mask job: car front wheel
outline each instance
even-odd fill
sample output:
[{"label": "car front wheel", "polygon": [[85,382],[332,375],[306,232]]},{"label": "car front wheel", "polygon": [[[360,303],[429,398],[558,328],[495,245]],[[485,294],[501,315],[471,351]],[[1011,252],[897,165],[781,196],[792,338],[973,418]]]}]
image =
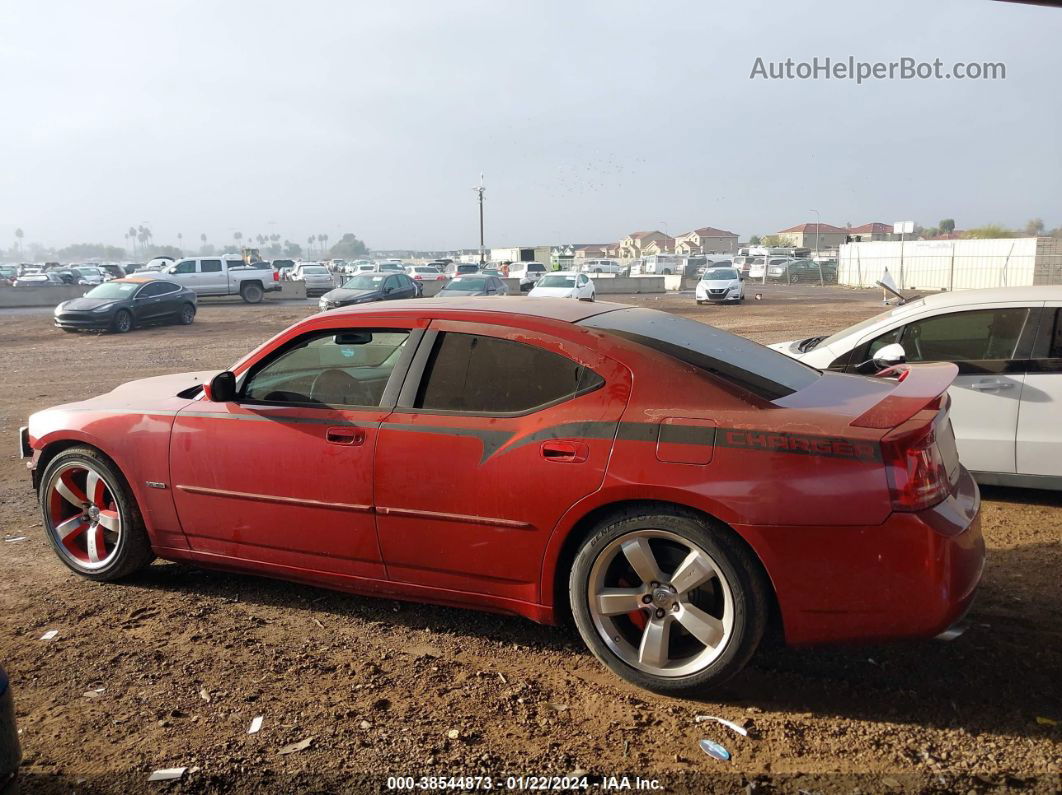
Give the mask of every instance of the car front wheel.
[{"label": "car front wheel", "polygon": [[127,333],[133,328],[133,321],[131,313],[126,310],[119,310],[115,315],[111,325],[114,332],[121,333]]},{"label": "car front wheel", "polygon": [[150,564],[154,557],[137,504],[125,480],[117,468],[97,450],[87,447],[73,447],[61,452],[49,463],[42,476],[38,494],[47,536],[62,562],[78,574],[94,580],[109,581],[127,576]]},{"label": "car front wheel", "polygon": [[637,685],[656,692],[678,694],[721,684],[739,671],[753,655],[765,630],[768,602],[765,580],[752,555],[728,529],[678,511],[658,514],[626,514],[602,524],[586,540],[575,558],[569,581],[572,612],[579,632],[594,655],[616,674]]}]

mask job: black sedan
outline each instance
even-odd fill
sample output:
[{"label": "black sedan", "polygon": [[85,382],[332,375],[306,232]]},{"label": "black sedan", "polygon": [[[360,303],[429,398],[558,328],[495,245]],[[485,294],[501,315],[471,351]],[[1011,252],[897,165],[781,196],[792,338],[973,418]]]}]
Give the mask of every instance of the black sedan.
[{"label": "black sedan", "polygon": [[422,296],[422,289],[420,285],[404,273],[369,272],[356,275],[349,279],[340,287],[325,293],[319,300],[320,310],[328,310],[343,306],[386,300],[415,298]]},{"label": "black sedan", "polygon": [[458,275],[438,293],[436,297],[465,297],[495,295],[502,296],[508,294],[508,288],[505,282],[496,276],[486,274]]},{"label": "black sedan", "polygon": [[14,707],[8,679],[4,670],[0,667],[0,793],[15,792],[17,785],[15,781],[21,757],[20,745],[16,728]]},{"label": "black sedan", "polygon": [[55,325],[69,333],[82,329],[110,330],[124,334],[137,326],[163,322],[176,322],[186,325],[193,323],[196,312],[196,292],[175,283],[152,277],[129,277],[106,282],[88,291],[83,297],[60,303],[54,310]]}]

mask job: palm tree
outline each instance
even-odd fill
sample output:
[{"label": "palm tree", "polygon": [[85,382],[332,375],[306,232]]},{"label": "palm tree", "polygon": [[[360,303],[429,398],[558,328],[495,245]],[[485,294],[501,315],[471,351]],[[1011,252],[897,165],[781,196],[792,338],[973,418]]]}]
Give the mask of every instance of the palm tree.
[{"label": "palm tree", "polygon": [[137,234],[137,229],[131,225],[126,236],[131,240],[133,248],[133,255],[135,260],[137,250],[136,246]]},{"label": "palm tree", "polygon": [[15,229],[15,236],[17,240],[18,245],[18,249],[20,257],[22,252],[22,241],[24,237],[24,231],[20,228]]},{"label": "palm tree", "polygon": [[178,247],[181,251],[181,255],[183,256],[183,233],[179,232],[177,234],[178,243]]},{"label": "palm tree", "polygon": [[319,234],[318,238],[322,245],[322,256],[324,256],[327,243],[328,239],[328,234]]},{"label": "palm tree", "polygon": [[240,246],[240,242],[243,236],[241,232],[237,231],[233,233],[233,237],[236,242],[238,249]]},{"label": "palm tree", "polygon": [[312,258],[313,255],[313,245],[317,237],[311,234],[308,238],[308,252]]}]

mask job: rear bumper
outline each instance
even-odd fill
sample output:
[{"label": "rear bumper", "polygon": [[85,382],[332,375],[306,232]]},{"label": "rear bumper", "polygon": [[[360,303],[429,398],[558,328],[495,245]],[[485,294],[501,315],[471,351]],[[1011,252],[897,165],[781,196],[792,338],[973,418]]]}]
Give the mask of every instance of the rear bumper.
[{"label": "rear bumper", "polygon": [[760,555],[777,594],[787,642],[796,645],[936,637],[953,626],[967,613],[974,599],[984,568],[985,547],[980,524],[980,494],[972,477],[964,468],[957,492],[936,507],[916,513],[894,512],[882,525],[822,527],[736,527]]}]

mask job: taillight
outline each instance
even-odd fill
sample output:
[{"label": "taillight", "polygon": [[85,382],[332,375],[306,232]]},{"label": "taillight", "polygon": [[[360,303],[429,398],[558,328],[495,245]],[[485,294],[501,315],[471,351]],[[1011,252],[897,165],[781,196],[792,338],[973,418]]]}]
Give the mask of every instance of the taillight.
[{"label": "taillight", "polygon": [[881,443],[886,472],[894,510],[901,511],[917,511],[932,507],[945,499],[950,492],[950,482],[946,466],[937,443],[933,420],[937,411],[923,412],[886,436]]},{"label": "taillight", "polygon": [[274,271],[273,274],[273,281],[277,282],[280,280],[280,276],[278,271]]}]

